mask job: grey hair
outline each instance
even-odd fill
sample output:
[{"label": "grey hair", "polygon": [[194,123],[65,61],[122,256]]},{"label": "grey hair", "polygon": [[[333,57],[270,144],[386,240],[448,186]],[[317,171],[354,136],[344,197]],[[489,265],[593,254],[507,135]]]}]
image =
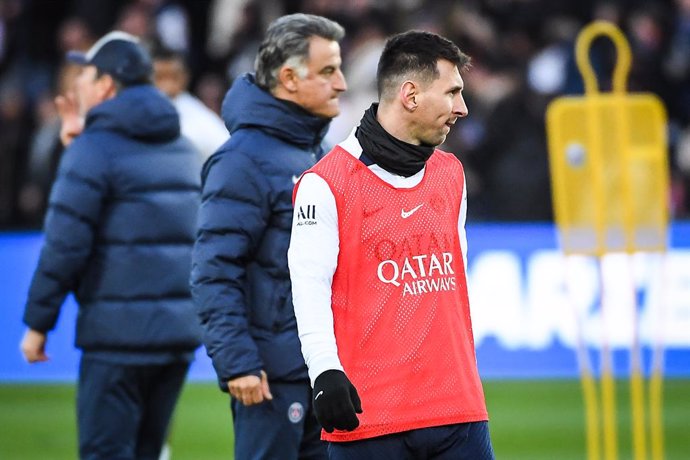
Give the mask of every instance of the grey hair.
[{"label": "grey hair", "polygon": [[271,91],[277,86],[279,69],[286,64],[296,67],[299,78],[305,78],[307,70],[305,64],[309,56],[309,48],[310,38],[315,36],[334,41],[340,41],[345,35],[344,28],[336,22],[321,16],[299,13],[280,17],[269,26],[265,36],[259,48],[255,63],[255,80],[258,86]]}]

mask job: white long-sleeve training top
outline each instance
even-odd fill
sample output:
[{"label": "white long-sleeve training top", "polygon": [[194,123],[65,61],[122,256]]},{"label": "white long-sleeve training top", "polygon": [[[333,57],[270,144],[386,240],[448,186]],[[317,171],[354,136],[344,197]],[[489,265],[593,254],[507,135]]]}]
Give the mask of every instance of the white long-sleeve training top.
[{"label": "white long-sleeve training top", "polygon": [[[337,265],[339,250],[339,237],[338,220],[335,197],[324,179],[314,173],[307,173],[302,178],[295,199],[291,240],[288,252],[288,261],[292,285],[293,302],[303,354],[307,365],[312,386],[317,376],[329,369],[343,370],[337,351],[331,305],[332,281]],[[374,174],[397,189],[413,188],[421,182],[425,169],[409,177],[395,175],[374,164],[368,167]],[[462,202],[458,222],[458,231],[465,267],[467,267],[467,242],[465,228],[467,205],[466,187],[463,180]],[[363,151],[353,130],[349,137],[338,145],[358,159]],[[311,225],[298,224],[298,213],[315,210],[309,218]]]}]

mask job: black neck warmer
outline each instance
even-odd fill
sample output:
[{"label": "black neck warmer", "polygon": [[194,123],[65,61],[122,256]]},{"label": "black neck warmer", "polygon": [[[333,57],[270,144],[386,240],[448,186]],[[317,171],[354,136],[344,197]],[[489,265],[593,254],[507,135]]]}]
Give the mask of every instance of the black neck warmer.
[{"label": "black neck warmer", "polygon": [[435,146],[417,145],[410,144],[394,137],[384,130],[376,118],[378,104],[374,103],[366,110],[355,135],[363,149],[363,154],[388,172],[406,177],[410,177],[420,171],[435,150]]}]

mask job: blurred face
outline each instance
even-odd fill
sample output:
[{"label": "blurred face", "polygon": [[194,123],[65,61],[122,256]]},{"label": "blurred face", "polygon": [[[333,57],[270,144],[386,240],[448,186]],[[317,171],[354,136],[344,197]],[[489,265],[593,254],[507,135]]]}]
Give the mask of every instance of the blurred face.
[{"label": "blurred face", "polygon": [[417,109],[414,113],[414,121],[410,134],[412,138],[421,144],[437,146],[444,142],[453,124],[460,118],[467,116],[468,110],[462,95],[464,83],[456,66],[449,61],[439,60],[437,66],[441,76],[429,83],[421,84],[419,93],[416,97]]},{"label": "blurred face", "polygon": [[186,73],[182,64],[176,60],[170,60],[160,59],[154,61],[154,82],[157,87],[170,98],[174,98],[186,89],[187,81]]},{"label": "blurred face", "polygon": [[75,81],[75,90],[79,108],[79,114],[84,117],[90,109],[113,96],[115,93],[115,86],[111,77],[107,75],[103,75],[97,78],[97,70],[95,66],[84,66]]},{"label": "blurred face", "polygon": [[305,64],[307,72],[305,77],[297,79],[294,101],[314,115],[326,118],[333,118],[340,113],[338,96],[348,88],[341,70],[341,60],[339,43],[319,37],[314,37],[310,39],[309,57]]}]

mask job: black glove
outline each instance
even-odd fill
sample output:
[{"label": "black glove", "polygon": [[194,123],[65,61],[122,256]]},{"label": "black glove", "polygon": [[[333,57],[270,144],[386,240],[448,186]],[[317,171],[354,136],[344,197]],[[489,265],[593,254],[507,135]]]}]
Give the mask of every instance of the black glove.
[{"label": "black glove", "polygon": [[351,431],[359,426],[359,420],[355,414],[362,413],[361,402],[356,390],[343,371],[337,370],[327,370],[317,377],[314,384],[313,399],[314,411],[317,419],[327,433],[332,433],[334,429]]}]

